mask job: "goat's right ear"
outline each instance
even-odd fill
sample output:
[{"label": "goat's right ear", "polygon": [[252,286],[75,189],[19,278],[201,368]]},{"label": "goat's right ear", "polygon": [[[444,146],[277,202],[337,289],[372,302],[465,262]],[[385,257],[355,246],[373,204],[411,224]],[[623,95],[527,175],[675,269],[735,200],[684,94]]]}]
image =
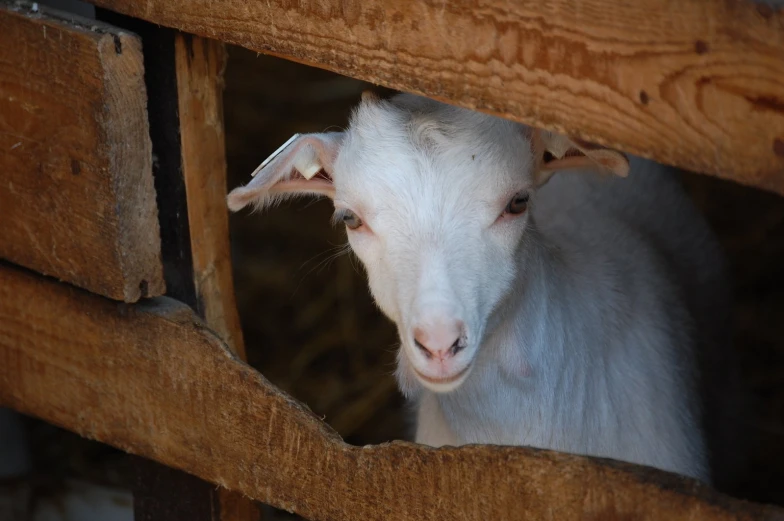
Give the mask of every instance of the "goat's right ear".
[{"label": "goat's right ear", "polygon": [[334,187],[332,177],[334,163],[343,141],[344,133],[340,132],[309,134],[297,136],[258,170],[252,180],[246,185],[235,189],[228,194],[227,201],[229,209],[236,212],[251,203],[262,206],[275,197],[282,195],[324,195],[334,198]]},{"label": "goat's right ear", "polygon": [[585,169],[608,173],[621,177],[628,176],[630,166],[628,158],[621,152],[608,148],[575,139],[571,139],[559,134],[540,129],[533,129],[531,135],[532,147],[537,163],[537,182],[540,186],[546,183],[555,172],[564,170]]}]

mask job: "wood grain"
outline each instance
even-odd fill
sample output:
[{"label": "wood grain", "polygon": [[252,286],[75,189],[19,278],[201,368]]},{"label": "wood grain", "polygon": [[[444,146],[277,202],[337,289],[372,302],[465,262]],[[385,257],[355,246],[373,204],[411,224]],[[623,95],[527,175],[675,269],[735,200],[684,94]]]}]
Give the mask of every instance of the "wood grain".
[{"label": "wood grain", "polygon": [[[162,253],[167,294],[192,307],[225,340],[242,349],[239,319],[233,324],[229,319],[234,309],[224,195],[226,190],[222,121],[223,44],[192,37],[133,18],[98,9],[96,14],[99,19],[133,32],[142,38],[153,153],[155,157],[155,185],[159,200],[165,201],[160,210]],[[142,458],[134,458],[136,480],[134,490],[136,520],[163,521],[208,519],[212,521],[259,521],[261,514],[255,503],[237,492],[218,487],[179,470],[175,470]],[[215,259],[226,259],[222,262],[209,262]],[[217,197],[217,208],[212,204]]]},{"label": "wood grain", "polygon": [[720,520],[784,520],[784,510],[730,499],[687,479],[644,467],[520,447],[470,446],[437,450],[403,442],[363,447],[350,447],[302,405],[273,387],[265,378],[237,359],[188,307],[165,296],[134,305],[120,304],[12,267],[0,265],[0,403],[82,434],[180,469],[263,502],[323,521],[486,520]]},{"label": "wood grain", "polygon": [[513,3],[505,0],[419,1],[348,0],[247,2],[243,0],[188,1],[184,0],[94,0],[96,4],[168,26],[324,68],[389,87],[417,93],[565,133],[692,170],[712,174],[784,194],[784,13],[743,0],[650,0],[642,3],[617,0],[546,0]]},{"label": "wood grain", "polygon": [[175,37],[175,55],[182,154],[182,166],[185,183],[195,286],[199,313],[241,359],[246,358],[239,316],[235,301],[230,253],[228,215],[225,200],[227,190],[222,98],[223,90],[223,75],[226,64],[226,53],[223,43],[179,33]]},{"label": "wood grain", "polygon": [[[177,32],[174,42],[183,176],[185,184],[196,300],[199,314],[239,359],[246,360],[240,321],[234,294],[229,238],[228,211],[224,202],[227,189],[222,97],[224,73],[227,57],[224,43]],[[255,521],[260,519],[261,513],[256,504],[238,492],[221,488],[214,493],[219,507],[213,517],[214,521]]]},{"label": "wood grain", "polygon": [[144,296],[159,296],[165,291],[160,256],[160,242],[148,130],[141,44],[137,36],[91,20],[66,21],[39,7],[34,13],[29,3],[0,2],[0,209],[3,223],[0,227],[0,257],[117,300],[132,302]]}]

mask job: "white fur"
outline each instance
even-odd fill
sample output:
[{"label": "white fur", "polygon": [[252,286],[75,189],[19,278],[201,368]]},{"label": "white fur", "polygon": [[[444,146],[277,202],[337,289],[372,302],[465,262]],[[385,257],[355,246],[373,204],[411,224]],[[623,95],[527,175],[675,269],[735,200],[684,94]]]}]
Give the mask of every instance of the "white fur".
[{"label": "white fur", "polygon": [[[708,468],[702,434],[693,354],[699,335],[715,339],[720,330],[702,331],[727,308],[722,296],[719,251],[706,226],[666,167],[634,157],[627,180],[585,172],[559,173],[539,189],[530,129],[515,123],[409,95],[400,95],[390,101],[364,100],[339,142],[335,163],[325,167],[333,178],[335,211],[352,210],[366,225],[348,234],[350,244],[367,269],[370,288],[381,310],[397,324],[401,339],[397,377],[402,391],[418,403],[416,441],[433,446],[478,443],[525,445],[641,463],[708,480]],[[433,366],[414,345],[412,329],[434,310],[465,323],[467,344],[449,363],[446,374],[468,367],[467,376],[448,385],[432,385],[417,375]],[[531,193],[526,214],[496,221],[510,198],[522,189]]]}]

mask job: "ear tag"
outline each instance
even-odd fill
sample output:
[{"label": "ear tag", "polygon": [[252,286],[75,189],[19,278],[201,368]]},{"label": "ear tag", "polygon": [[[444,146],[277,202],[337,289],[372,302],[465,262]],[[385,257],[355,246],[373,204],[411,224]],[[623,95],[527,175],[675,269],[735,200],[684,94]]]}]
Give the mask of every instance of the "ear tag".
[{"label": "ear tag", "polygon": [[[298,138],[300,134],[294,134],[274,152],[258,166],[256,168],[250,176],[255,177],[260,172],[274,159],[279,156],[281,152],[282,152]],[[302,169],[298,169],[302,176],[309,181],[321,170],[321,165],[312,160],[308,162],[307,167]]]},{"label": "ear tag", "polygon": [[546,135],[551,138],[547,139],[545,149],[553,155],[557,159],[562,159],[566,154],[571,147],[571,144],[567,140],[559,139],[552,139],[554,134],[548,131]]},{"label": "ear tag", "polygon": [[295,159],[294,164],[296,170],[307,180],[312,179],[318,172],[322,170],[322,165],[319,163],[317,154],[311,147],[307,147],[299,153]]}]

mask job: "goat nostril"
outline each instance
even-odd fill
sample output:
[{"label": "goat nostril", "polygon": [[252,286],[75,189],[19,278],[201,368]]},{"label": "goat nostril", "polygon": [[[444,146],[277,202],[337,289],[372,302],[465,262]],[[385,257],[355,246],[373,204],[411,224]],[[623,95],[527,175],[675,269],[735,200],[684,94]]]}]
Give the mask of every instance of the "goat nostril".
[{"label": "goat nostril", "polygon": [[415,337],[414,342],[416,346],[416,347],[422,351],[428,359],[432,358],[433,354],[422,344]]},{"label": "goat nostril", "polygon": [[458,338],[451,346],[449,351],[452,356],[454,356],[465,348],[465,344],[466,343],[462,342],[462,338]]}]

